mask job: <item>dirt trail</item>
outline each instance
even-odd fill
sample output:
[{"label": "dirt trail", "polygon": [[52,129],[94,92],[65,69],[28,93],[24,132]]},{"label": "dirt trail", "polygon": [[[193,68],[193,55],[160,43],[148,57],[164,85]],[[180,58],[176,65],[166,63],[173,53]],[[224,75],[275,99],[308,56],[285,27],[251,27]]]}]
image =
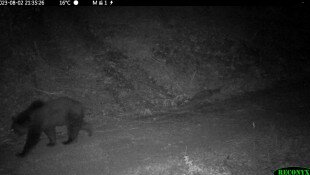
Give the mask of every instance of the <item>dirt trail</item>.
[{"label": "dirt trail", "polygon": [[102,174],[107,175],[184,175],[223,175],[236,174],[240,175],[251,174],[272,174],[273,170],[285,166],[307,166],[310,155],[309,146],[309,95],[307,90],[309,86],[297,84],[291,87],[267,91],[211,105],[201,103],[193,107],[160,115],[138,118],[134,120],[115,124],[111,123],[96,129],[94,136],[90,137],[81,132],[77,143],[67,146],[60,144],[64,138],[58,139],[58,143],[54,148],[45,147],[47,140],[43,139],[26,159],[17,159],[14,155],[23,145],[21,144],[15,147],[3,144],[1,146],[0,174],[41,174],[48,175],[61,174],[76,175],[89,174],[98,175]]}]

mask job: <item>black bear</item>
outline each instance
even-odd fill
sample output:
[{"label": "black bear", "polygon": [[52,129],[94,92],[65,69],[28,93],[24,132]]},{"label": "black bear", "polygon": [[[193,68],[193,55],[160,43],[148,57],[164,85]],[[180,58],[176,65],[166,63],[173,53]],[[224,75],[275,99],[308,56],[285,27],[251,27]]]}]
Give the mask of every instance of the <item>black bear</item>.
[{"label": "black bear", "polygon": [[68,140],[62,143],[64,144],[69,144],[76,140],[77,137],[80,130],[84,130],[87,131],[89,136],[93,135],[92,134],[92,126],[84,121],[84,114],[83,105],[78,101],[71,99],[67,97],[61,97],[56,99],[45,102],[39,100],[35,101],[25,110],[13,118],[13,122],[11,128],[16,134],[21,135],[27,133],[27,137],[25,145],[22,152],[16,155],[22,157],[26,156],[29,151],[39,142],[42,131],[46,134],[49,139],[47,146],[54,146],[56,143],[56,133],[55,126],[67,126]]}]

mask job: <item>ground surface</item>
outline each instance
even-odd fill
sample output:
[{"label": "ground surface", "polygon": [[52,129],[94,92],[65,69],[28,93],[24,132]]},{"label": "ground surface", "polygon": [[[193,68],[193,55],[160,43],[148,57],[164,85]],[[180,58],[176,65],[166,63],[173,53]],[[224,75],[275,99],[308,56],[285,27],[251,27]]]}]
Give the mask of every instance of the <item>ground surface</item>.
[{"label": "ground surface", "polygon": [[79,139],[77,143],[67,146],[62,145],[61,141],[65,140],[64,136],[58,139],[58,144],[52,148],[46,147],[47,139],[42,139],[29,156],[23,159],[16,158],[14,154],[22,149],[23,139],[15,146],[9,142],[2,142],[0,154],[0,174],[38,174],[50,175],[61,174],[78,175],[82,174],[129,175],[147,175],[151,174],[164,175],[186,174],[199,175],[219,175],[234,174],[239,175],[272,174],[273,170],[286,166],[309,166],[309,116],[309,85],[303,82],[285,87],[281,85],[275,89],[253,94],[247,95],[211,105],[204,102],[185,107],[178,111],[147,117],[139,117],[133,120],[107,124],[96,129],[93,137],[89,137],[84,133],[80,133]]}]

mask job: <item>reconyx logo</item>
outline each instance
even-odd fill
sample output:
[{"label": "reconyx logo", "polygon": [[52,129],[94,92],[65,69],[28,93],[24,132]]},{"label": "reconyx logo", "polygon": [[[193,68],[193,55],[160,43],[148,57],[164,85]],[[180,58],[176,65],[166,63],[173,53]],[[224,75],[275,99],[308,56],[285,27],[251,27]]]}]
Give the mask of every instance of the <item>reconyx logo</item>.
[{"label": "reconyx logo", "polygon": [[310,175],[310,169],[306,168],[298,167],[288,167],[286,168],[282,168],[275,171],[274,170],[274,175]]}]

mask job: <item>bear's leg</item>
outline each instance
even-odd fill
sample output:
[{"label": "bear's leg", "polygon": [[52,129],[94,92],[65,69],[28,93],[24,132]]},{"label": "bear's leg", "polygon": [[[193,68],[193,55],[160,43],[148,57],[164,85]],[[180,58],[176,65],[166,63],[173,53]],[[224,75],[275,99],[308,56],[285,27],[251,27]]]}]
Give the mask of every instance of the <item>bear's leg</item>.
[{"label": "bear's leg", "polygon": [[70,119],[67,125],[68,135],[68,140],[62,143],[65,144],[69,144],[76,140],[77,137],[80,130],[82,126],[82,122],[83,122],[82,118],[78,118],[73,116],[68,118]]},{"label": "bear's leg", "polygon": [[48,142],[47,146],[52,146],[56,145],[56,132],[55,127],[52,127],[45,129],[44,132],[47,136],[49,139],[49,144]]},{"label": "bear's leg", "polygon": [[88,136],[92,136],[93,133],[92,129],[93,131],[92,126],[92,125],[84,121],[83,121],[82,125],[81,130],[85,130],[88,134]]},{"label": "bear's leg", "polygon": [[18,154],[16,155],[20,157],[25,157],[34,146],[39,142],[42,131],[40,126],[38,125],[31,125],[29,128],[27,136],[26,143],[24,147],[22,152]]}]

